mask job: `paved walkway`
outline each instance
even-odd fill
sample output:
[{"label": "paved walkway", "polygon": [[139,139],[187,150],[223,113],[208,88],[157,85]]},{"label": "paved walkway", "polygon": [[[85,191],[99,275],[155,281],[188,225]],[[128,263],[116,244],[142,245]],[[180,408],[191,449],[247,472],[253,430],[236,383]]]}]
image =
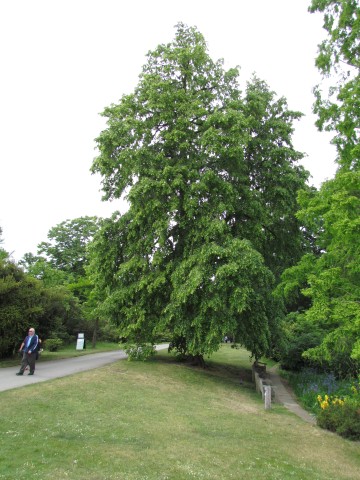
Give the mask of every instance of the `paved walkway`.
[{"label": "paved walkway", "polygon": [[277,371],[277,366],[270,368],[267,372],[271,382],[272,387],[275,393],[275,402],[283,404],[288,410],[294,413],[305,421],[312,424],[316,424],[316,420],[315,416],[311,414],[300,406],[296,400],[295,397],[290,388],[286,383],[280,376]]},{"label": "paved walkway", "polygon": [[[105,352],[90,354],[72,358],[51,361],[37,362],[36,365],[35,375],[29,376],[26,371],[23,376],[15,376],[19,370],[20,364],[16,367],[0,368],[0,391],[23,387],[24,386],[66,376],[100,367],[128,357],[123,350],[117,350],[115,351]],[[157,350],[168,348],[168,344],[164,345],[156,345]]]}]

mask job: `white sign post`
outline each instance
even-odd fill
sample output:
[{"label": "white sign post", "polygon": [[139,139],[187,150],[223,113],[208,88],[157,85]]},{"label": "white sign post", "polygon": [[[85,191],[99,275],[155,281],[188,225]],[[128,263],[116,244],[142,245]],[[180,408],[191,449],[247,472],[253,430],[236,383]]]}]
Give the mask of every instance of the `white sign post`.
[{"label": "white sign post", "polygon": [[264,386],[264,396],[265,410],[269,410],[271,407],[271,386]]},{"label": "white sign post", "polygon": [[76,347],[76,350],[83,350],[84,348],[84,344],[85,340],[84,337],[84,333],[79,333],[78,335]]}]

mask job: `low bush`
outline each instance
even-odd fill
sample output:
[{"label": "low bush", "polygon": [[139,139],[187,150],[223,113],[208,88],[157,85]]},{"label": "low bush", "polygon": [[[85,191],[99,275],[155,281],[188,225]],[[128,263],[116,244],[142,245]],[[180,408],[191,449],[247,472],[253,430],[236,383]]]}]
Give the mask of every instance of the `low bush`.
[{"label": "low bush", "polygon": [[49,351],[52,352],[58,351],[63,345],[63,341],[61,339],[57,338],[48,338],[44,343],[44,348]]},{"label": "low bush", "polygon": [[353,399],[348,399],[342,400],[337,397],[333,399],[330,398],[326,401],[322,400],[322,404],[323,406],[317,416],[317,424],[322,428],[335,432],[343,437],[353,440],[360,440],[360,402]]},{"label": "low bush", "polygon": [[283,374],[288,380],[298,398],[304,406],[316,415],[318,425],[351,440],[360,440],[360,384],[359,379],[353,379],[343,380],[337,379],[333,373],[320,373],[312,369],[304,369],[300,372],[283,372]]},{"label": "low bush", "polygon": [[144,361],[153,356],[156,352],[156,351],[153,345],[149,344],[143,344],[139,345],[131,344],[126,344],[125,347],[125,351],[128,356],[129,361],[130,360],[137,360]]},{"label": "low bush", "polygon": [[304,368],[312,366],[312,362],[304,357],[303,353],[309,349],[318,346],[321,342],[324,335],[322,331],[314,328],[314,326],[310,325],[305,322],[301,323],[297,323],[295,322],[289,326],[286,335],[286,340],[280,354],[281,360],[280,358],[281,368],[288,370],[299,371]]}]

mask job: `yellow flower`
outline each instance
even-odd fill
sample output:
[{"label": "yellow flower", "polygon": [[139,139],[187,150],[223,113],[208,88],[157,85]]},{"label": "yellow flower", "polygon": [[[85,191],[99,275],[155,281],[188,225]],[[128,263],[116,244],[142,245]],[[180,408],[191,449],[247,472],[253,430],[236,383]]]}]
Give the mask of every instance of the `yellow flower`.
[{"label": "yellow flower", "polygon": [[344,400],[341,399],[337,397],[331,402],[335,405],[339,405],[340,406],[344,405]]},{"label": "yellow flower", "polygon": [[327,400],[326,399],[320,403],[320,406],[323,410],[329,407],[329,404]]}]

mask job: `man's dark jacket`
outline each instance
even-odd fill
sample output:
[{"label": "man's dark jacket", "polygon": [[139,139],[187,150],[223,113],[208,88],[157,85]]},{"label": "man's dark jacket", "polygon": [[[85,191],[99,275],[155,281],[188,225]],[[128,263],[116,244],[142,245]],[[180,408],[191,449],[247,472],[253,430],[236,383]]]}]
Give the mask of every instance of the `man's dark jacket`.
[{"label": "man's dark jacket", "polygon": [[[28,352],[32,353],[36,352],[38,344],[38,337],[35,333],[32,337],[31,336],[27,336],[24,341],[24,346],[22,351],[27,353]],[[29,338],[29,337],[31,338],[30,343],[28,347],[27,346]]]}]

